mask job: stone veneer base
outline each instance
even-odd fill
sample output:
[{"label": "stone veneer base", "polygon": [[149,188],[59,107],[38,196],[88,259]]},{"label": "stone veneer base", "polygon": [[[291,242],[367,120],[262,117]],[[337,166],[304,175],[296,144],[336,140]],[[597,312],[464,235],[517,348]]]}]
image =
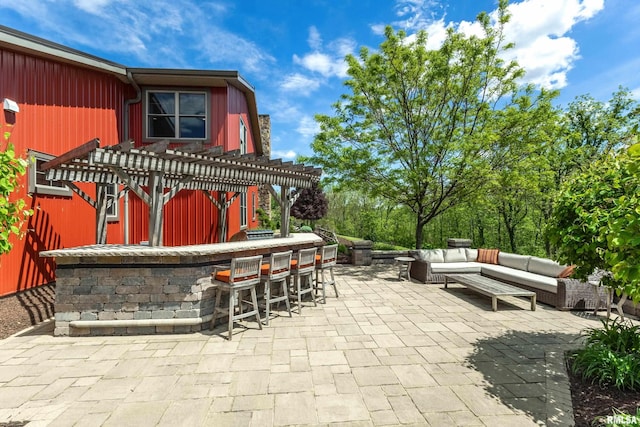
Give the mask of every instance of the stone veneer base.
[{"label": "stone veneer base", "polygon": [[40,256],[52,256],[56,258],[56,290],[54,335],[129,335],[183,333],[195,332],[208,328],[214,306],[215,286],[209,278],[214,265],[227,262],[234,257],[262,254],[266,257],[269,253],[323,245],[322,239],[313,233],[299,233],[290,237],[228,243],[174,247],[151,247],[132,245],[97,245],[43,252]]}]

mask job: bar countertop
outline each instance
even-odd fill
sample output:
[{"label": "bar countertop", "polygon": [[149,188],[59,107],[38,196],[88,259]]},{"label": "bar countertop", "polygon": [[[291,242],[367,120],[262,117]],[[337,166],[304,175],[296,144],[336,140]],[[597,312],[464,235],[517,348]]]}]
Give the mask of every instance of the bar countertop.
[{"label": "bar countertop", "polygon": [[246,256],[290,249],[295,250],[306,247],[322,246],[324,242],[322,238],[313,233],[294,233],[287,237],[280,237],[242,241],[170,247],[166,246],[153,247],[144,245],[107,244],[97,245],[90,245],[39,252],[41,257],[54,257],[58,264],[114,263],[114,264],[143,262],[164,264],[190,260],[197,261],[229,259],[236,256]]}]

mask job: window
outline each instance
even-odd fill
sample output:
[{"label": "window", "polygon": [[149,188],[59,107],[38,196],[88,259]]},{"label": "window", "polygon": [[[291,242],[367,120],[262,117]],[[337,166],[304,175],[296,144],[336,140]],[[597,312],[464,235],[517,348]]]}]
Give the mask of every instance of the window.
[{"label": "window", "polygon": [[[240,227],[247,227],[248,223],[247,192],[240,193]],[[242,118],[240,116],[239,143],[240,154],[245,154],[247,151],[247,128]]]},{"label": "window", "polygon": [[252,193],[252,220],[255,221],[256,219],[256,192]]},{"label": "window", "polygon": [[28,192],[31,194],[39,194],[72,197],[72,191],[60,181],[46,180],[46,172],[40,171],[39,169],[42,164],[54,158],[55,156],[31,150],[29,150],[28,155],[29,162],[28,171]]},{"label": "window", "polygon": [[187,91],[147,90],[145,100],[146,138],[151,139],[194,140],[206,140],[208,136],[207,125],[208,121],[207,92]]},{"label": "window", "polygon": [[242,192],[239,197],[240,201],[240,226],[243,227],[247,227],[248,223],[247,219],[247,192]]},{"label": "window", "polygon": [[107,187],[107,192],[106,196],[107,200],[107,203],[112,202],[107,208],[107,221],[119,221],[119,209],[118,188],[118,184],[112,184]]},{"label": "window", "polygon": [[247,152],[247,128],[242,118],[240,118],[240,131],[239,129],[240,135],[240,139],[239,144],[240,154],[246,154]]}]

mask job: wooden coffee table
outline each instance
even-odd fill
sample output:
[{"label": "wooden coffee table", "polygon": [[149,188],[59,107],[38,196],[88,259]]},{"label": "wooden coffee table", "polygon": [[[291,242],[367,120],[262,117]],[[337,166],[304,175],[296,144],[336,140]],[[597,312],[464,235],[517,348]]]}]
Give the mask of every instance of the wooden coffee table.
[{"label": "wooden coffee table", "polygon": [[493,311],[497,311],[497,298],[507,296],[523,296],[531,298],[531,311],[535,311],[536,307],[536,296],[535,292],[525,290],[512,285],[477,274],[445,274],[445,288],[447,288],[449,280],[463,285],[467,288],[492,298],[492,307]]}]

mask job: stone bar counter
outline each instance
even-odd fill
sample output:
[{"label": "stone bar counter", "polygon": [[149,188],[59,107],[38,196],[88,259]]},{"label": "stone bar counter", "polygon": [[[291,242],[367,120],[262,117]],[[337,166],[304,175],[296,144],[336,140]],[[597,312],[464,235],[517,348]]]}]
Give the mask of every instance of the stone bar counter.
[{"label": "stone bar counter", "polygon": [[297,233],[288,237],[199,245],[171,247],[152,247],[140,245],[93,245],[40,252],[41,257],[55,257],[56,264],[55,335],[131,335],[142,334],[187,333],[209,328],[214,305],[215,289],[210,276],[214,265],[230,262],[231,258],[263,254],[265,257],[274,252],[322,246],[324,242],[320,237],[312,233]]}]

